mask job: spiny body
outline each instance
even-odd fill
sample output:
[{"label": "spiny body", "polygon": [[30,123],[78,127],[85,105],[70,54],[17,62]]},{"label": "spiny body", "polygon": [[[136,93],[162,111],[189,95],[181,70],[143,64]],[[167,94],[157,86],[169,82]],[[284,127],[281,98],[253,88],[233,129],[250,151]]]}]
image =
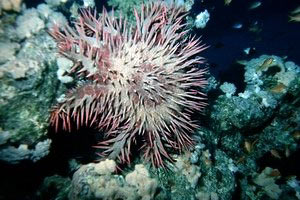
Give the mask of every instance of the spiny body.
[{"label": "spiny body", "polygon": [[123,16],[115,17],[113,12],[110,16],[104,8],[100,17],[90,10],[82,10],[81,17],[74,24],[75,29],[68,26],[60,28],[55,26],[50,33],[57,42],[60,54],[72,60],[76,63],[71,70],[87,80],[67,93],[64,101],[55,106],[51,114],[50,123],[58,131],[61,127],[65,130],[70,131],[73,123],[79,128],[83,126],[89,126],[101,129],[104,134],[105,141],[100,141],[98,147],[104,149],[104,154],[113,159],[118,158],[122,162],[130,162],[130,157],[132,145],[136,144],[137,138],[142,138],[142,149],[144,153],[144,158],[151,161],[154,166],[164,166],[164,158],[172,160],[168,152],[169,147],[179,152],[194,145],[190,133],[198,127],[197,122],[190,119],[193,112],[202,110],[206,104],[204,101],[205,95],[199,91],[207,83],[204,77],[205,69],[199,69],[196,65],[202,62],[202,58],[195,56],[204,49],[204,45],[200,45],[199,39],[186,36],[189,32],[183,28],[187,26],[182,22],[186,14],[183,8],[157,1],[142,6],[140,15],[135,9],[136,25],[129,27]]}]

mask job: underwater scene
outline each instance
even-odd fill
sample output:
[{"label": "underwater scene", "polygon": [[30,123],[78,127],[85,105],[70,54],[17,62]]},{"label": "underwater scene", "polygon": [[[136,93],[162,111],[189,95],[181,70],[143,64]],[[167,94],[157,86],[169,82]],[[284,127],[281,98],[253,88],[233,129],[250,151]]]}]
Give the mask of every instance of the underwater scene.
[{"label": "underwater scene", "polygon": [[296,0],[0,0],[0,200],[274,200],[300,200],[300,5],[300,1]]}]

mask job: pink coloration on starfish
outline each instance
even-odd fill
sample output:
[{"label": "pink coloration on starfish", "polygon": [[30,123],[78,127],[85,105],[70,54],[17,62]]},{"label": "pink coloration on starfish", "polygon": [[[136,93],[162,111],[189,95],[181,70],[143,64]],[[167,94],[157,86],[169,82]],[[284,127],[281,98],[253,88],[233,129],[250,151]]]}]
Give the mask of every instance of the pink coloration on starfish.
[{"label": "pink coloration on starfish", "polygon": [[59,27],[55,26],[50,34],[56,41],[60,54],[74,61],[75,65],[71,70],[86,80],[67,93],[64,101],[55,106],[51,115],[50,122],[57,132],[60,128],[71,132],[72,124],[76,124],[77,128],[88,126],[101,129],[104,133],[105,141],[100,141],[97,147],[103,149],[103,154],[112,159],[118,158],[122,162],[129,163],[132,146],[137,144],[137,140],[142,140],[141,150],[145,159],[151,161],[156,167],[165,166],[164,159],[173,160],[168,152],[170,148],[176,151],[180,152],[193,146],[193,141],[190,135],[198,126],[196,121],[191,119],[191,115],[197,111],[202,111],[205,106],[205,95],[200,91],[207,83],[204,77],[206,69],[198,69],[197,64],[203,63],[203,58],[195,56],[206,48],[199,40],[189,36],[183,20],[186,15],[184,8],[158,1],[142,6],[140,15],[135,9],[136,25],[129,27],[126,20],[121,15],[116,17],[113,12],[109,15],[104,8],[101,16],[97,17],[96,12],[91,10],[82,10],[80,19],[74,23],[74,29],[69,26]]}]

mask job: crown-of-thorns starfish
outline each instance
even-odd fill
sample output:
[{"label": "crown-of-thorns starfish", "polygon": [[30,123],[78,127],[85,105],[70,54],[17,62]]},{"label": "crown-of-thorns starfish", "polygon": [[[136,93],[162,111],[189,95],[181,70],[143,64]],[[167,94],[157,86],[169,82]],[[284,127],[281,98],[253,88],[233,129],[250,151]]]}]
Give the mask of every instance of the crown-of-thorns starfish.
[{"label": "crown-of-thorns starfish", "polygon": [[81,10],[81,16],[74,24],[74,29],[69,26],[61,27],[56,26],[49,32],[57,43],[60,54],[74,61],[75,64],[71,71],[76,73],[85,81],[78,84],[76,88],[66,93],[64,101],[55,106],[51,114],[50,123],[57,131],[61,128],[70,132],[72,124],[76,124],[78,129],[82,126],[89,126],[100,129],[104,134],[104,141],[100,141],[97,147],[103,149],[103,153],[112,159],[118,158],[122,162],[130,163],[131,148],[140,140],[144,158],[151,161],[155,167],[165,166],[164,159],[173,160],[167,151],[171,149],[180,152],[193,146],[193,141],[190,135],[199,125],[190,116],[196,111],[201,111],[206,104],[204,100],[206,95],[198,91],[208,83],[204,77],[206,69],[198,69],[196,65],[202,62],[203,58],[195,56],[206,48],[199,40],[189,36],[183,20],[186,15],[184,8],[158,1],[141,6],[140,13],[134,10],[136,21],[135,26],[129,26],[125,19],[121,15],[116,17],[113,12],[109,15],[104,8],[101,16],[97,17],[96,12],[89,9]]}]

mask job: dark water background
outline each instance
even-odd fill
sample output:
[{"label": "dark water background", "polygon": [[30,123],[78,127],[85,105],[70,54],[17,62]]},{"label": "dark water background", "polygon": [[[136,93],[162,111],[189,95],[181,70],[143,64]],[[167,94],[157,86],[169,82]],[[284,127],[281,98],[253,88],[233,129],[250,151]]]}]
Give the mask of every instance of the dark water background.
[{"label": "dark water background", "polygon": [[[229,6],[224,6],[224,1],[207,0],[202,3],[195,3],[192,12],[193,15],[207,9],[210,14],[210,20],[205,28],[197,32],[203,36],[203,41],[212,47],[202,54],[210,64],[210,72],[218,79],[238,84],[236,77],[243,77],[243,73],[242,69],[237,67],[235,63],[236,60],[243,60],[258,57],[263,54],[281,56],[279,57],[287,56],[287,60],[292,61],[299,65],[300,63],[300,22],[289,22],[289,13],[300,5],[300,0],[266,0],[260,1],[262,5],[255,9],[249,10],[250,5],[257,1],[237,0],[232,0]],[[248,30],[251,25],[256,22],[261,29],[261,33],[253,33]],[[256,49],[248,56],[242,51],[248,47]],[[232,26],[236,23],[240,23],[244,26],[240,29],[234,29]]]}]

